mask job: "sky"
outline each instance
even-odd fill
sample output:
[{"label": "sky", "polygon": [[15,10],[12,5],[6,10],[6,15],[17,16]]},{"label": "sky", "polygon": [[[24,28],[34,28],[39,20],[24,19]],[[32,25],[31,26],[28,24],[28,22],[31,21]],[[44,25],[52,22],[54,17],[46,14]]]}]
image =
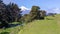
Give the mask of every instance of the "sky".
[{"label": "sky", "polygon": [[[43,10],[48,10],[46,11],[50,10],[59,9],[60,11],[60,0],[3,0],[4,3],[9,4],[10,2],[15,3],[20,7],[23,7],[26,9],[29,8],[27,9],[31,9],[32,6],[38,6]],[[22,8],[22,9],[23,9],[24,8]]]}]

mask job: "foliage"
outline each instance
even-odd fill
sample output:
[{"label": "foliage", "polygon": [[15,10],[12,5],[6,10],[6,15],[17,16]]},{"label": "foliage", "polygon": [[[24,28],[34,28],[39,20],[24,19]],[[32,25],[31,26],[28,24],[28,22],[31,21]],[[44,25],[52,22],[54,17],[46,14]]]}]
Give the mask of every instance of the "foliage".
[{"label": "foliage", "polygon": [[46,14],[46,11],[44,10],[40,10],[40,7],[36,6],[32,6],[32,10],[31,10],[30,14],[33,20],[34,19],[42,19],[43,17],[43,20]]},{"label": "foliage", "polygon": [[34,19],[37,15],[38,12],[40,8],[37,6],[32,6],[32,8],[30,12],[31,19]]},{"label": "foliage", "polygon": [[30,22],[36,19],[44,19],[44,18],[46,15],[46,11],[44,10],[40,10],[40,7],[38,6],[32,6],[31,10],[29,14],[25,14],[22,18],[23,21],[24,19],[24,22]]},{"label": "foliage", "polygon": [[18,8],[20,7],[16,6],[18,5],[13,3],[7,4],[9,5],[4,4],[2,0],[0,0],[0,23],[1,21],[0,25],[1,27],[6,26],[7,27],[10,22],[16,21],[20,20],[18,19],[21,18],[21,13],[20,15],[21,11],[19,10],[22,10]]}]

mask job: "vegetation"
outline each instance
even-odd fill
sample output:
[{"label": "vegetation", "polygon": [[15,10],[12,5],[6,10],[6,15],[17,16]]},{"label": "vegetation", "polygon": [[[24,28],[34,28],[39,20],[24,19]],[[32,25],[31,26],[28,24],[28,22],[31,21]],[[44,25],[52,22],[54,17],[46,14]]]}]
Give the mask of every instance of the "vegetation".
[{"label": "vegetation", "polygon": [[0,28],[7,27],[9,27],[9,23],[14,22],[18,22],[16,21],[21,22],[30,22],[36,19],[44,19],[45,15],[46,15],[46,11],[44,10],[40,10],[40,7],[38,6],[32,6],[32,8],[29,14],[25,14],[24,16],[21,15],[22,11],[20,11],[21,9],[17,6],[18,5],[13,3],[7,4],[9,5],[4,4],[2,0],[0,0],[0,20],[1,24],[0,22]]},{"label": "vegetation", "polygon": [[[21,25],[19,25],[17,26],[4,29],[2,29],[4,28],[0,29],[0,34],[18,34],[18,33],[21,29],[22,28]],[[17,21],[16,24],[18,23]],[[14,24],[15,24],[15,23],[14,22]]]},{"label": "vegetation", "polygon": [[35,20],[28,24],[23,27],[23,29],[21,29],[21,31],[17,34],[60,34],[60,15],[55,15],[55,17],[49,16],[48,16],[44,18],[49,18],[49,21],[48,19],[42,20]]},{"label": "vegetation", "polygon": [[[32,6],[31,10],[29,14],[25,14],[22,16],[21,12],[22,14],[22,12],[20,8],[19,8],[17,4],[13,3],[9,3],[8,5],[4,4],[2,0],[0,0],[0,34],[60,34],[59,32],[60,30],[58,32],[59,27],[60,28],[59,22],[60,18],[59,20],[60,15],[55,16],[57,14],[54,14],[50,13],[49,16],[46,16],[46,11],[44,10],[40,10],[42,9],[38,6]],[[50,16],[51,14],[52,16]],[[54,17],[52,17],[53,15]],[[56,18],[57,18],[57,19],[56,20]]]},{"label": "vegetation", "polygon": [[23,22],[30,22],[36,19],[40,19],[38,20],[43,19],[44,19],[44,18],[46,15],[46,11],[44,10],[40,10],[40,7],[36,6],[32,6],[31,10],[29,14],[26,14],[21,18],[25,21]]},{"label": "vegetation", "polygon": [[21,18],[21,13],[20,15],[21,12],[19,8],[16,4],[12,3],[8,4],[9,5],[4,4],[2,0],[0,0],[0,28],[7,27],[9,27],[9,23],[13,22],[17,21],[15,22],[19,21],[19,18]]}]

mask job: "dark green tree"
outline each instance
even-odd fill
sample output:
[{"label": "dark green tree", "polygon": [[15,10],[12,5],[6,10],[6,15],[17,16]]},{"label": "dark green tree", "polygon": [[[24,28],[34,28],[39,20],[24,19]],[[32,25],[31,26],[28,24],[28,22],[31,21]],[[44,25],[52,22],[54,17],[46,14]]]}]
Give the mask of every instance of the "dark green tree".
[{"label": "dark green tree", "polygon": [[32,8],[30,12],[31,20],[35,19],[40,8],[39,6],[32,6]]},{"label": "dark green tree", "polygon": [[18,5],[13,3],[7,4],[9,5],[4,4],[2,0],[0,0],[0,27],[5,27],[3,26],[8,27],[10,26],[8,26],[9,24],[10,23],[15,21],[19,21],[19,20],[21,17],[21,10],[20,12],[21,9],[17,6]]},{"label": "dark green tree", "polygon": [[2,27],[6,25],[8,25],[7,20],[8,19],[7,15],[6,11],[7,13],[6,9],[6,5],[2,2],[4,1],[0,0],[0,27]]},{"label": "dark green tree", "polygon": [[[20,17],[21,19],[21,10],[20,12],[21,8],[20,10],[19,8],[16,4],[12,3],[11,2],[8,6],[7,4],[8,8],[7,6],[8,12],[9,10],[8,17],[9,15],[12,20],[13,21],[18,21],[19,19]],[[9,14],[9,13],[10,13],[11,14]],[[9,20],[10,20],[10,19],[9,18]]]},{"label": "dark green tree", "polygon": [[43,19],[44,19],[46,15],[46,11],[44,10],[40,10],[38,13],[38,17],[36,18]]},{"label": "dark green tree", "polygon": [[40,10],[40,7],[38,6],[32,6],[32,8],[30,12],[30,15],[31,19],[30,17],[31,20],[38,19],[44,19],[44,18],[46,15],[46,11],[44,10]]}]

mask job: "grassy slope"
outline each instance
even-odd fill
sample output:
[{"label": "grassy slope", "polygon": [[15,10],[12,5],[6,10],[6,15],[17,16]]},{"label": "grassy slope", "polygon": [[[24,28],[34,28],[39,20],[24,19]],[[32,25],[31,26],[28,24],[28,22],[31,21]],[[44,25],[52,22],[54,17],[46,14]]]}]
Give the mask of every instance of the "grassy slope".
[{"label": "grassy slope", "polygon": [[60,15],[56,15],[56,17],[50,17],[52,16],[46,17],[50,19],[51,20],[44,19],[46,20],[36,20],[24,26],[24,28],[17,34],[60,34]]}]

